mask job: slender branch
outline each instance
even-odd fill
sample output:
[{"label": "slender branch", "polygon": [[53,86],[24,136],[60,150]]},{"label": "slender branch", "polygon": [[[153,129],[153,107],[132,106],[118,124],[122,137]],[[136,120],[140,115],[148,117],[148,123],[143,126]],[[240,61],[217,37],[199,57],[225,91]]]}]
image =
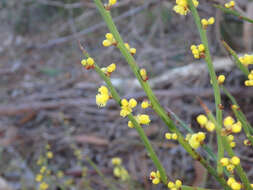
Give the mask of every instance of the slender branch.
[{"label": "slender branch", "polygon": [[[218,83],[216,74],[213,66],[209,48],[208,43],[207,35],[206,34],[206,30],[202,27],[200,19],[198,12],[193,3],[192,0],[188,0],[189,6],[193,16],[195,23],[197,26],[200,36],[202,42],[205,47],[205,61],[206,61],[210,77],[211,77],[212,84],[214,92],[215,101],[216,109],[216,118],[219,124],[220,123],[221,125],[222,121],[222,110],[220,109],[221,103],[221,98],[220,91]],[[216,130],[217,135],[218,149],[218,160],[220,160],[223,156],[224,158],[224,149],[222,145],[221,138],[221,134]],[[223,172],[223,170],[221,165],[218,161],[217,164],[217,171],[220,176]]]},{"label": "slender branch", "polygon": [[226,42],[222,40],[222,43],[226,50],[233,56],[236,66],[243,72],[246,77],[248,77],[249,73],[250,73],[247,67],[244,66],[239,59],[239,58],[236,53]]},{"label": "slender branch", "polygon": [[240,19],[244,20],[248,22],[253,23],[253,19],[251,19],[242,15],[238,12],[232,9],[230,9],[226,8],[221,5],[216,4],[214,5],[213,6],[221,10],[225,13],[227,14],[231,14],[238,17]]}]

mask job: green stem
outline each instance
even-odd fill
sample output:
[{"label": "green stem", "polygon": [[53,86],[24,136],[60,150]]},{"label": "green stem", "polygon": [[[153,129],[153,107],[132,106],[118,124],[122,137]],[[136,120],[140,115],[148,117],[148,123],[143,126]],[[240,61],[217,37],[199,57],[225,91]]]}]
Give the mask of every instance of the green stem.
[{"label": "green stem", "polygon": [[110,11],[106,10],[103,5],[101,1],[102,0],[94,0],[95,3],[98,9],[101,14],[107,25],[107,26],[117,42],[117,46],[125,58],[136,77],[140,83],[142,87],[150,101],[154,110],[160,117],[165,123],[169,129],[171,131],[176,133],[178,137],[178,141],[193,158],[200,161],[201,164],[208,170],[210,174],[214,176],[220,184],[226,188],[227,186],[225,179],[217,174],[216,172],[210,164],[206,162],[206,160],[202,157],[195,151],[194,151],[186,141],[171,119],[167,114],[158,101],[156,97],[150,87],[150,86],[147,81],[143,81],[139,73],[139,68],[135,61],[135,60],[128,50],[127,50],[121,37],[113,21],[111,16]]},{"label": "green stem", "polygon": [[[250,185],[250,183],[245,172],[244,171],[241,165],[242,164],[240,164],[235,167],[235,168],[240,178],[244,185],[246,190],[250,190],[252,189]],[[222,134],[222,143],[229,156],[232,158],[234,156],[236,156],[232,148],[231,147],[227,136],[223,136]],[[221,125],[216,121],[216,120],[214,116],[212,114],[208,109],[205,109],[209,119],[215,124],[215,126]],[[218,131],[221,135],[222,131],[220,130],[222,126],[218,126],[220,127],[217,127],[219,131]]]},{"label": "green stem", "polygon": [[[146,148],[149,155],[151,159],[154,163],[158,171],[160,172],[162,181],[165,185],[167,182],[167,176],[165,170],[157,156],[153,149],[151,144],[146,135],[143,129],[140,125],[136,120],[132,114],[129,114],[128,117],[129,119],[133,124]],[[119,95],[111,82],[110,78],[104,74],[104,73],[101,69],[96,63],[94,68],[95,70],[103,80],[104,80],[108,87],[113,99],[120,105],[121,105],[121,99]],[[90,57],[88,53],[83,50],[83,52],[86,57]]]},{"label": "green stem", "polygon": [[[206,61],[210,77],[211,77],[212,84],[214,92],[215,101],[216,109],[216,116],[218,123],[222,124],[222,111],[219,106],[221,106],[221,98],[220,91],[218,83],[216,74],[213,66],[211,57],[208,44],[208,41],[205,28],[203,29],[200,18],[198,12],[193,3],[192,0],[188,0],[189,7],[192,13],[195,23],[197,26],[200,36],[202,42],[205,47],[205,61]],[[218,134],[216,129],[217,136],[218,148],[218,154],[217,156],[219,161],[223,156],[224,158],[224,149],[222,145],[221,136],[221,135],[219,132]],[[217,164],[217,171],[220,176],[223,172],[223,169],[220,163],[218,161]]]},{"label": "green stem", "polygon": [[253,19],[251,19],[247,17],[243,16],[238,12],[233,9],[229,9],[224,7],[220,5],[217,5],[217,4],[213,6],[221,10],[225,13],[227,14],[231,14],[238,17],[239,18],[248,22],[253,23]]},{"label": "green stem", "polygon": [[211,189],[199,187],[195,187],[183,185],[181,189],[184,190],[213,190],[215,189]]},{"label": "green stem", "polygon": [[248,77],[248,76],[250,73],[247,67],[244,66],[239,59],[239,58],[234,50],[224,41],[222,41],[222,43],[226,50],[233,56],[236,66],[243,72],[246,77]]}]

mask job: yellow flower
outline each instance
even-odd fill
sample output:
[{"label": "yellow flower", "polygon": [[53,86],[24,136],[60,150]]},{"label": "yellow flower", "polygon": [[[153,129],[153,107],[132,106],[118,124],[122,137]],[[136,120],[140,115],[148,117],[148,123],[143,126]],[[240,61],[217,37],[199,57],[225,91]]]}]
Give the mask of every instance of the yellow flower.
[{"label": "yellow flower", "polygon": [[253,64],[253,55],[245,54],[244,56],[239,58],[240,62],[245,66],[247,67],[248,65]]},{"label": "yellow flower", "polygon": [[206,125],[208,121],[207,117],[205,115],[201,114],[199,115],[198,115],[196,119],[198,123],[202,126]]},{"label": "yellow flower", "polygon": [[117,64],[114,63],[110,64],[106,69],[108,74],[109,73],[110,74],[116,70],[116,65]]},{"label": "yellow flower", "polygon": [[[176,4],[173,8],[174,11],[179,14],[184,15],[188,15],[186,14],[190,11],[189,9],[187,0],[176,0]],[[197,7],[199,3],[197,0],[193,0],[193,3],[195,7]]]},{"label": "yellow flower", "polygon": [[234,123],[235,121],[231,116],[227,116],[224,120],[223,123],[226,128],[230,128]]},{"label": "yellow flower", "polygon": [[226,79],[224,75],[219,75],[218,78],[218,82],[219,84],[223,84],[225,80]]},{"label": "yellow flower", "polygon": [[201,132],[197,132],[199,133],[192,134],[192,135],[187,138],[189,139],[187,139],[190,145],[193,149],[197,149],[203,142],[206,136],[205,133]]},{"label": "yellow flower", "polygon": [[225,4],[226,9],[227,8],[233,8],[235,6],[235,2],[233,1],[231,1]]},{"label": "yellow flower", "polygon": [[52,159],[53,157],[53,153],[50,151],[48,151],[47,154],[47,158]]},{"label": "yellow flower", "polygon": [[146,69],[142,68],[142,70],[141,68],[139,72],[143,81],[147,81],[148,79],[148,78],[147,74]]},{"label": "yellow flower", "polygon": [[172,134],[172,139],[175,140],[179,139],[178,138],[177,134],[175,133]]},{"label": "yellow flower", "polygon": [[43,175],[39,174],[38,175],[37,173],[36,178],[35,180],[38,182],[41,182],[43,178]]},{"label": "yellow flower", "polygon": [[139,114],[141,115],[137,115],[136,119],[139,124],[149,125],[147,124],[149,124],[151,120],[150,121],[149,115],[143,114]]},{"label": "yellow flower", "polygon": [[117,3],[117,0],[109,0],[109,1],[108,5],[111,6]]},{"label": "yellow flower", "polygon": [[107,103],[108,99],[109,101],[110,95],[109,97],[109,92],[106,86],[101,86],[98,90],[99,93],[96,95],[96,104],[101,107],[105,107]]},{"label": "yellow flower", "polygon": [[152,180],[152,183],[155,184],[159,184],[161,180],[160,178],[161,176],[160,177],[160,172],[159,171],[155,172],[153,170],[150,174],[150,180]]},{"label": "yellow flower", "polygon": [[136,49],[135,48],[131,48],[129,44],[127,43],[125,43],[125,46],[129,52],[133,55],[136,53]]},{"label": "yellow flower", "polygon": [[136,107],[137,103],[138,102],[134,99],[132,97],[128,102],[126,99],[122,99],[121,102],[121,108],[120,115],[123,117],[125,117],[131,113],[133,108]]},{"label": "yellow flower", "polygon": [[114,34],[109,33],[108,32],[105,36],[106,39],[102,42],[103,46],[107,47],[112,45],[116,45],[117,44],[115,39],[113,35]]},{"label": "yellow flower", "polygon": [[230,159],[230,163],[236,166],[236,165],[240,164],[240,159],[236,156],[235,156]]},{"label": "yellow flower", "polygon": [[182,183],[180,180],[176,180],[175,183],[171,181],[168,182],[167,187],[172,190],[176,190],[181,189]]},{"label": "yellow flower", "polygon": [[133,128],[134,126],[132,122],[130,121],[128,121],[128,126],[129,128]]},{"label": "yellow flower", "polygon": [[43,182],[39,185],[39,189],[42,190],[47,190],[49,186],[48,185],[47,183]]},{"label": "yellow flower", "polygon": [[149,101],[145,100],[141,103],[142,110],[143,109],[147,109],[150,105]]},{"label": "yellow flower", "polygon": [[245,81],[245,86],[253,86],[253,70],[251,70],[250,74],[248,76],[248,80]]},{"label": "yellow flower", "polygon": [[230,187],[232,184],[233,183],[237,181],[233,178],[233,177],[229,177],[227,181],[227,183]]},{"label": "yellow flower", "polygon": [[237,182],[235,182],[231,184],[231,188],[234,190],[240,190],[241,188],[241,184]]},{"label": "yellow flower", "polygon": [[215,20],[215,18],[214,17],[210,17],[207,21],[207,19],[201,19],[201,23],[203,28],[205,29],[209,26],[207,25],[211,25],[214,24]]},{"label": "yellow flower", "polygon": [[234,170],[235,166],[232,164],[230,164],[226,166],[227,170],[231,172]]},{"label": "yellow flower", "polygon": [[241,122],[239,121],[237,122],[236,123],[232,125],[232,131],[233,133],[237,133],[241,132],[242,126]]},{"label": "yellow flower", "polygon": [[210,121],[208,121],[205,126],[208,131],[210,132],[214,131],[215,127],[214,123],[213,123]]},{"label": "yellow flower", "polygon": [[229,159],[225,157],[223,158],[221,158],[220,162],[222,166],[227,166],[229,163]]},{"label": "yellow flower", "polygon": [[113,157],[111,161],[112,163],[112,164],[116,166],[121,165],[122,161],[122,159],[118,157],[114,157],[114,159]]},{"label": "yellow flower", "polygon": [[196,45],[192,45],[191,48],[192,53],[195,59],[197,59],[205,57],[205,53],[204,55],[205,51],[205,46],[202,44],[201,44],[197,46]]},{"label": "yellow flower", "polygon": [[40,170],[41,175],[42,174],[45,173],[47,169],[46,166],[42,166]]},{"label": "yellow flower", "polygon": [[198,48],[199,52],[204,52],[205,50],[205,46],[203,44],[199,44],[201,45],[198,45]]},{"label": "yellow flower", "polygon": [[93,58],[89,57],[89,58],[85,60],[84,58],[81,62],[81,63],[87,70],[93,68],[94,68],[94,66],[95,62]]}]

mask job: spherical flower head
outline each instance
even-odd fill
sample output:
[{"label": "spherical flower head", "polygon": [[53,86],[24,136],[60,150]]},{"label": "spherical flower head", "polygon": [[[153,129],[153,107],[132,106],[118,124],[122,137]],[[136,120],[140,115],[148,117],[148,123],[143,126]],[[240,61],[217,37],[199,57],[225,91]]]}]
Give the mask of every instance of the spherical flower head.
[{"label": "spherical flower head", "polygon": [[228,137],[227,137],[230,142],[232,142],[234,140],[234,136],[232,135],[228,135]]},{"label": "spherical flower head", "polygon": [[180,180],[176,180],[175,184],[177,188],[180,188],[182,186],[182,182]]},{"label": "spherical flower head", "polygon": [[225,80],[226,79],[224,75],[219,75],[218,78],[218,82],[219,84],[223,84]]},{"label": "spherical flower head", "polygon": [[160,176],[161,178],[160,173],[159,171],[155,172],[153,170],[150,174],[150,179],[151,179],[153,184],[159,184],[160,182]]},{"label": "spherical flower head", "polygon": [[149,115],[143,114],[139,115],[137,115],[137,120],[139,124],[141,124],[148,125],[150,122],[151,121]]},{"label": "spherical flower head", "polygon": [[187,7],[188,5],[187,0],[176,0],[176,4],[183,7]]},{"label": "spherical flower head", "polygon": [[132,122],[130,121],[128,121],[128,127],[130,128],[134,128],[134,126]]},{"label": "spherical flower head", "polygon": [[112,33],[106,33],[105,37],[106,37],[107,40],[112,41],[114,38]]},{"label": "spherical flower head", "polygon": [[50,151],[48,151],[47,154],[47,158],[52,159],[53,157],[53,153]]},{"label": "spherical flower head", "polygon": [[86,66],[87,62],[84,58],[82,61],[81,59],[81,64],[84,66]]},{"label": "spherical flower head", "polygon": [[235,177],[229,177],[227,181],[227,183],[230,187],[232,184],[233,183],[237,181],[233,178]]},{"label": "spherical flower head", "polygon": [[114,63],[110,64],[107,68],[107,72],[110,73],[114,72],[116,69],[116,65],[117,64]]},{"label": "spherical flower head", "polygon": [[234,190],[240,190],[242,188],[241,184],[237,182],[233,182],[231,185],[231,188]]},{"label": "spherical flower head", "polygon": [[130,52],[132,55],[136,54],[136,48],[130,48]]},{"label": "spherical flower head", "polygon": [[105,39],[107,40],[103,40],[102,45],[103,43],[103,46],[107,47],[112,45],[112,44],[109,40]]},{"label": "spherical flower head", "polygon": [[169,140],[172,139],[172,134],[170,133],[165,133],[165,138]]},{"label": "spherical flower head", "polygon": [[196,119],[198,123],[202,126],[206,125],[208,121],[207,117],[205,115],[201,114],[199,115],[198,115]]},{"label": "spherical flower head", "polygon": [[253,80],[246,80],[245,82],[245,86],[253,86]]},{"label": "spherical flower head", "polygon": [[179,5],[175,5],[173,8],[173,10],[177,13],[181,15],[187,15],[188,11],[189,11],[188,8],[186,10],[185,7]]},{"label": "spherical flower head", "polygon": [[105,107],[109,99],[109,95],[107,94],[97,94],[96,97],[96,104],[100,107]]},{"label": "spherical flower head", "polygon": [[215,20],[215,18],[214,17],[210,17],[208,20],[208,24],[210,25],[214,24]]},{"label": "spherical flower head", "polygon": [[117,0],[109,0],[109,1],[108,5],[111,6],[117,3]]},{"label": "spherical flower head", "polygon": [[39,185],[39,189],[42,190],[47,190],[49,186],[48,185],[47,183],[43,182]]},{"label": "spherical flower head", "polygon": [[204,140],[206,136],[204,132],[198,132],[197,137],[198,141],[200,142],[204,141]]},{"label": "spherical flower head", "polygon": [[201,43],[198,47],[198,49],[200,52],[204,52],[205,50],[205,46],[202,44]]},{"label": "spherical flower head", "polygon": [[237,145],[236,144],[235,142],[230,142],[230,147],[233,148]]},{"label": "spherical flower head", "polygon": [[178,138],[177,134],[175,133],[173,133],[171,137],[173,140],[177,140]]},{"label": "spherical flower head", "polygon": [[231,126],[234,124],[235,120],[230,116],[228,116],[224,119],[223,123],[226,128],[232,127]]},{"label": "spherical flower head", "polygon": [[111,162],[114,166],[118,166],[121,165],[122,161],[122,159],[118,157],[113,157],[115,158],[112,158]]},{"label": "spherical flower head", "polygon": [[197,46],[195,45],[191,45],[190,49],[192,50],[197,49]]},{"label": "spherical flower head", "polygon": [[222,166],[227,166],[229,163],[229,159],[225,157],[223,158],[222,159],[221,157],[220,162]]},{"label": "spherical flower head", "polygon": [[108,92],[109,92],[107,87],[103,85],[98,89],[98,91],[99,93],[104,94],[108,94]]},{"label": "spherical flower head", "polygon": [[196,8],[199,4],[198,0],[193,0],[193,3]]},{"label": "spherical flower head", "polygon": [[142,68],[142,70],[141,68],[139,72],[140,74],[143,81],[149,80],[148,79],[147,73],[146,69]]},{"label": "spherical flower head", "polygon": [[230,159],[230,163],[236,166],[240,164],[240,160],[239,157],[235,156],[234,156]]},{"label": "spherical flower head", "polygon": [[200,142],[196,139],[198,139],[198,135],[196,134],[194,134],[190,137],[189,142],[190,146],[194,149],[195,149],[199,148],[200,144]]},{"label": "spherical flower head", "polygon": [[154,183],[155,185],[160,183],[160,179],[158,178],[154,178],[152,181],[153,185]]},{"label": "spherical flower head", "polygon": [[40,170],[41,175],[42,174],[45,173],[47,169],[46,166],[42,166]]},{"label": "spherical flower head", "polygon": [[144,100],[141,104],[142,109],[147,109],[150,105],[150,103],[146,100]]},{"label": "spherical flower head", "polygon": [[169,181],[167,186],[168,186],[169,189],[171,189],[175,187],[175,184],[171,181]]},{"label": "spherical flower head", "polygon": [[251,144],[250,140],[246,139],[245,139],[243,143],[244,143],[245,146],[251,146]]},{"label": "spherical flower head", "polygon": [[235,166],[232,164],[230,164],[226,166],[227,170],[231,172],[234,170]]},{"label": "spherical flower head", "polygon": [[239,120],[238,122],[232,125],[232,131],[233,133],[237,133],[241,132],[242,126],[241,122]]},{"label": "spherical flower head", "polygon": [[215,128],[215,126],[213,122],[209,121],[208,121],[205,126],[206,128],[209,132],[213,132]]},{"label": "spherical flower head", "polygon": [[121,171],[119,167],[116,167],[113,169],[113,173],[115,177],[120,177],[121,175]]},{"label": "spherical flower head", "polygon": [[208,24],[208,20],[205,19],[201,19],[201,23],[203,28],[206,28],[207,27],[209,23]]},{"label": "spherical flower head", "polygon": [[235,2],[233,1],[231,1],[225,4],[226,9],[227,8],[233,8],[235,6]]},{"label": "spherical flower head", "polygon": [[93,66],[95,62],[93,58],[89,57],[87,60],[87,64],[90,66]]},{"label": "spherical flower head", "polygon": [[35,179],[37,182],[41,182],[43,178],[43,175],[39,174],[37,174]]}]

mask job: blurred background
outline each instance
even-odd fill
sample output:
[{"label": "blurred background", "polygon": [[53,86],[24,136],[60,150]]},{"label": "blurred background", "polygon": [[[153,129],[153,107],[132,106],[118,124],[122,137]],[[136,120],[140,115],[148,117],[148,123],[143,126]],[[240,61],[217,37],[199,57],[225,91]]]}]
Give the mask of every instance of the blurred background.
[{"label": "blurred background", "polygon": [[[122,97],[135,97],[139,102],[146,98],[125,61],[118,50],[112,47],[106,48],[101,45],[107,29],[92,0],[0,0],[0,141],[0,189],[6,190],[17,189],[38,189],[38,183],[35,179],[41,167],[36,162],[48,151],[45,145],[50,144],[53,157],[47,162],[51,172],[51,180],[49,189],[96,189],[114,189],[108,184],[112,184],[118,189],[162,189],[162,186],[152,186],[149,180],[149,173],[155,169],[145,150],[135,130],[127,128],[127,120],[119,117],[119,107],[111,100],[106,108],[98,108],[95,102],[95,97],[98,88],[103,82],[93,70],[86,71],[79,62],[83,57],[78,45],[78,40],[102,68],[114,62],[118,66],[116,71],[112,76],[112,80]],[[200,43],[199,35],[191,16],[182,17],[172,11],[175,0],[119,0],[112,12],[113,17],[124,40],[137,49],[136,58],[138,65],[147,69],[150,83],[161,103],[174,119],[174,113],[196,131],[200,130],[194,118],[203,111],[196,98],[200,97],[210,108],[214,109],[214,100],[207,69],[202,60],[196,61],[191,54],[190,45]],[[213,0],[201,0],[199,11],[202,17],[215,17],[216,21],[215,25],[208,29],[209,42],[217,73],[226,75],[226,86],[237,99],[242,109],[252,124],[253,118],[252,102],[253,98],[252,89],[243,87],[245,78],[241,72],[236,68],[220,42],[223,38],[237,53],[250,53],[252,49],[253,25],[244,22],[233,16],[224,14],[212,6]],[[168,130],[152,110],[145,111],[151,116],[152,122],[145,130],[167,171],[168,176],[172,179],[181,179],[184,184],[217,188],[217,184],[198,163],[194,162],[176,142],[164,140],[164,134]],[[253,181],[253,150],[243,146],[244,135],[237,135],[235,152],[239,155],[252,183]],[[112,157],[121,157],[124,165],[132,179],[126,182],[113,177]],[[239,0],[237,9],[253,19],[253,5],[251,0]],[[223,94],[223,104],[225,108],[225,116],[231,114],[229,101]],[[216,151],[216,140],[210,135],[208,141]],[[63,172],[63,177],[56,177],[59,171]],[[104,176],[98,175],[97,168]],[[66,188],[60,186],[66,183]],[[142,110],[137,108],[136,113]],[[179,128],[185,133],[184,128]]]}]

